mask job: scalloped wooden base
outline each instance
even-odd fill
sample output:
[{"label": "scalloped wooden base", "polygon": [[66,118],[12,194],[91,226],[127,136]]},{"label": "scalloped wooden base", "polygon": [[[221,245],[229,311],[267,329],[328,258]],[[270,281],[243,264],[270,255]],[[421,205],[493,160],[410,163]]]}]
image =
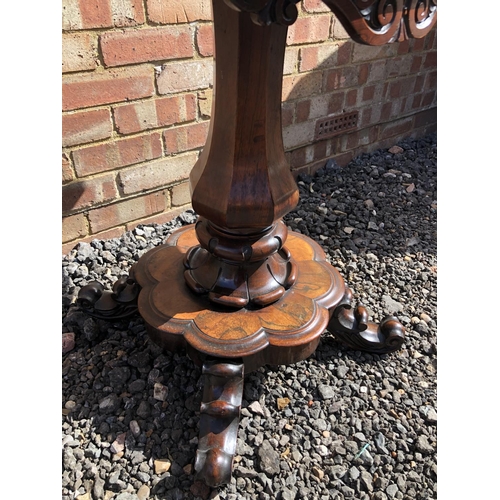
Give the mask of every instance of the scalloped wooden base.
[{"label": "scalloped wooden base", "polygon": [[147,324],[150,337],[157,344],[170,351],[185,349],[194,362],[201,365],[207,357],[243,360],[246,373],[264,365],[290,364],[306,358],[314,352],[328,324],[331,313],[344,296],[346,288],[342,277],[326,260],[324,252],[316,242],[300,234],[289,232],[286,246],[297,266],[297,279],[278,301],[264,307],[234,309],[221,306],[210,301],[207,295],[197,295],[187,286],[184,277],[184,257],[187,251],[198,244],[193,224],[180,229],[171,235],[165,244],[146,253],[134,267],[134,276],[141,288],[138,303],[139,312]]}]

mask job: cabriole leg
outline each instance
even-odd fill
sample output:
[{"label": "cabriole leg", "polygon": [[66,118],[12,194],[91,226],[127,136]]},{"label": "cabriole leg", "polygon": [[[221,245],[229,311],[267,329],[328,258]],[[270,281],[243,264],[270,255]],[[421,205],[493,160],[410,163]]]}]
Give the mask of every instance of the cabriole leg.
[{"label": "cabriole leg", "polygon": [[349,347],[356,350],[366,351],[371,353],[382,354],[396,351],[402,347],[405,337],[405,330],[401,323],[395,317],[391,316],[386,317],[378,324],[368,321],[368,314],[366,308],[359,306],[352,308],[351,304],[353,299],[352,293],[350,289],[346,289],[346,292],[341,302],[334,309],[327,329],[340,341],[344,343]]},{"label": "cabriole leg", "polygon": [[195,469],[198,479],[213,487],[229,483],[231,479],[233,460],[236,450],[237,439],[244,380],[244,364],[226,360],[217,360],[206,361],[203,365],[202,372],[205,378],[204,383],[203,399],[201,405],[200,432],[197,452],[195,462]]}]

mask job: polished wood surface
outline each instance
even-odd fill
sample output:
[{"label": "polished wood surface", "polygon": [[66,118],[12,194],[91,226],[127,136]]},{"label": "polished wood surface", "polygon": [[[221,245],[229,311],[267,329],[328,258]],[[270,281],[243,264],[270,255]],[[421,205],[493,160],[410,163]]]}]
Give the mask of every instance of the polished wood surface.
[{"label": "polished wood surface", "polygon": [[195,293],[206,294],[212,302],[228,307],[239,308],[248,306],[261,307],[274,303],[293,285],[295,278],[295,265],[284,246],[287,236],[287,229],[280,221],[281,217],[295,207],[298,201],[298,189],[286,160],[282,142],[281,101],[282,75],[287,28],[277,24],[262,26],[255,24],[249,15],[231,8],[222,0],[214,0],[213,7],[215,50],[215,75],[212,117],[206,145],[190,175],[193,209],[201,216],[197,228],[198,243],[186,256],[186,283]]},{"label": "polished wood surface", "polygon": [[437,21],[437,0],[323,0],[340,21],[352,39],[359,43],[370,45],[381,45],[397,41],[402,41],[412,38],[422,38],[431,30]]},{"label": "polished wood surface", "polygon": [[230,8],[221,0],[214,0],[213,5],[215,51],[215,74],[213,108],[208,138],[204,149],[190,176],[193,209],[202,217],[207,219],[214,225],[229,231],[253,232],[265,229],[296,206],[299,197],[297,187],[285,157],[282,139],[281,108],[281,93],[287,28],[276,24],[264,27],[256,25],[247,14],[238,12]]},{"label": "polished wood surface", "polygon": [[[433,28],[437,21],[437,0],[322,0],[337,17],[351,38],[356,42],[369,45],[381,45],[411,38],[422,38]],[[274,23],[284,26],[288,26],[294,23],[299,15],[296,5],[301,0],[225,0],[226,4],[239,11],[247,12],[254,23],[264,26]]]},{"label": "polished wood surface", "polygon": [[194,466],[197,478],[204,480],[208,485],[213,487],[230,482],[232,467],[237,445],[238,430],[244,383],[244,366],[241,362],[213,359],[203,362],[202,372],[205,381],[202,401],[200,411],[200,432],[197,452]]},{"label": "polished wood surface", "polygon": [[242,308],[235,310],[223,307],[210,301],[207,295],[192,293],[183,280],[183,261],[186,253],[197,241],[193,225],[177,230],[164,245],[150,251],[141,258],[134,268],[134,275],[141,288],[139,299],[139,309],[148,326],[150,335],[155,342],[170,350],[187,349],[193,359],[201,364],[207,355],[225,358],[242,358],[247,372],[266,364],[274,365],[292,363],[308,357],[315,349],[330,319],[330,312],[341,300],[346,292],[344,282],[338,271],[326,262],[324,252],[317,243],[302,235],[291,233],[289,237],[288,248],[297,266],[297,278],[294,286],[273,304],[262,308]]},{"label": "polished wood surface", "polygon": [[281,220],[260,231],[244,234],[232,232],[216,227],[208,221],[200,218],[196,226],[196,233],[199,244],[189,249],[184,259],[186,270],[184,275],[187,285],[197,294],[207,294],[210,301],[224,306],[236,308],[247,307],[262,307],[271,304],[283,296],[286,290],[292,286],[296,279],[296,265],[285,244],[289,232]]},{"label": "polished wood surface", "polygon": [[[318,244],[301,234],[289,233],[281,218],[297,205],[298,190],[286,161],[282,142],[281,109],[282,75],[287,29],[297,18],[297,0],[212,0],[215,38],[215,88],[211,123],[206,145],[190,176],[193,209],[201,216],[196,224],[176,230],[165,244],[146,253],[112,292],[104,292],[102,287],[90,283],[79,295],[80,304],[99,318],[130,315],[135,300],[153,341],[169,351],[186,350],[192,359],[202,367],[206,379],[201,408],[200,437],[195,467],[199,478],[211,486],[229,482],[236,443],[244,374],[261,366],[293,363],[306,358],[314,352],[326,327],[351,348],[380,353],[391,352],[400,348],[404,340],[404,329],[396,318],[386,317],[379,325],[369,322],[366,308],[352,306],[352,295],[337,270],[326,262],[325,254]],[[425,35],[435,24],[437,17],[437,0],[323,0],[340,20],[351,37],[362,44],[378,45]]]}]

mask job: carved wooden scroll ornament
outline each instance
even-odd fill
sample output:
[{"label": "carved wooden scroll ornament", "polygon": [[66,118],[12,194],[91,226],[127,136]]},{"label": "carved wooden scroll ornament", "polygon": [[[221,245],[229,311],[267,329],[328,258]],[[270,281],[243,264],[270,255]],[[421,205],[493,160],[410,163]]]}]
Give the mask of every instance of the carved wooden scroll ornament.
[{"label": "carved wooden scroll ornament", "polygon": [[[370,45],[381,45],[397,41],[402,41],[412,38],[422,38],[431,30],[437,20],[437,0],[323,0],[340,21],[352,39],[360,43]],[[255,24],[266,25],[273,23],[289,26],[294,23],[298,16],[297,4],[300,0],[224,0],[227,5],[239,11],[249,12]]]}]

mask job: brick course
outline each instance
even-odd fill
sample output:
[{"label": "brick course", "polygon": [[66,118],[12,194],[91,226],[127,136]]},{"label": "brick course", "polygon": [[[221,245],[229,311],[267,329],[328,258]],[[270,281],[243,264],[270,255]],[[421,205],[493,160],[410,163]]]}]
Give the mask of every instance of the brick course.
[{"label": "brick course", "polygon": [[164,137],[166,152],[168,154],[179,153],[181,152],[203,147],[206,141],[209,123],[206,121],[183,126],[170,128],[164,132]]},{"label": "brick course", "polygon": [[116,203],[98,208],[89,212],[88,218],[91,231],[95,233],[110,229],[116,226],[123,225],[129,222],[148,217],[163,212],[166,207],[166,194],[162,191]]},{"label": "brick course", "polygon": [[197,27],[196,38],[196,43],[198,50],[199,54],[204,57],[213,56],[214,54],[214,39],[213,24],[204,24]]},{"label": "brick course", "polygon": [[63,30],[76,30],[117,27],[134,26],[144,23],[144,10],[141,0],[62,0],[62,7]]},{"label": "brick course", "polygon": [[111,137],[113,130],[111,119],[111,115],[109,109],[98,109],[63,115],[62,120],[62,141],[63,147],[67,147],[97,141]]},{"label": "brick course", "polygon": [[126,195],[154,189],[158,186],[169,185],[176,183],[187,178],[191,169],[194,165],[198,156],[195,152],[191,152],[186,154],[166,158],[120,171],[118,175],[118,182],[124,194]]},{"label": "brick course", "polygon": [[148,65],[136,67],[113,69],[106,71],[98,71],[91,73],[78,73],[63,77],[62,93],[63,111],[74,110],[137,99],[152,96],[154,92],[153,71]]},{"label": "brick course", "polygon": [[288,32],[287,41],[288,45],[292,45],[325,41],[328,39],[330,31],[331,15],[327,14],[310,17],[300,17],[295,23],[289,27]]},{"label": "brick course", "polygon": [[[62,0],[62,137],[63,251],[67,251],[79,241],[118,236],[140,223],[166,222],[181,212],[191,203],[188,178],[206,139],[212,109],[214,44],[210,0]],[[288,30],[284,67],[282,115],[283,135],[287,158],[294,176],[301,172],[312,173],[332,157],[343,166],[359,153],[390,146],[403,137],[423,135],[436,128],[437,44],[436,29],[423,39],[375,47],[353,43],[340,23],[321,0],[303,0],[299,5],[299,18]],[[338,115],[351,110],[359,111],[358,128],[346,135],[314,141],[317,119]]]},{"label": "brick course", "polygon": [[213,61],[210,59],[177,62],[164,65],[157,77],[157,85],[159,94],[172,94],[200,89],[208,88],[213,82]]},{"label": "brick course", "polygon": [[107,174],[105,175],[83,180],[79,180],[63,186],[63,202],[62,207],[63,213],[69,213],[78,210],[85,209],[89,207],[114,200],[118,194],[113,174]]},{"label": "brick course", "polygon": [[70,181],[74,179],[74,176],[70,161],[66,153],[62,153],[62,182],[65,183]]},{"label": "brick course", "polygon": [[210,0],[200,0],[196,1],[188,0],[170,0],[166,2],[163,0],[146,0],[147,9],[149,20],[154,23],[165,24],[188,23],[202,20],[207,21],[211,20],[211,4]]},{"label": "brick course", "polygon": [[83,214],[78,214],[76,215],[70,216],[63,218],[62,225],[62,231],[63,239],[67,238],[68,240],[74,239],[81,238],[86,236],[88,231],[88,227],[86,219]]},{"label": "brick course", "polygon": [[63,34],[63,44],[65,48],[62,55],[62,69],[63,73],[81,71],[92,70],[96,69],[98,65],[97,44],[97,35],[92,33],[87,32],[79,33],[81,32],[73,33]]},{"label": "brick course", "polygon": [[138,136],[83,148],[76,150],[72,153],[72,157],[76,173],[78,177],[83,177],[106,171],[115,170],[125,166],[131,165],[161,157],[162,153],[162,145],[160,133],[153,133],[155,134]]},{"label": "brick course", "polygon": [[128,134],[171,125],[181,123],[192,121],[196,119],[196,95],[192,93],[178,96],[161,98],[153,100],[144,101],[136,104],[125,105],[113,108],[114,114],[114,119],[117,131],[123,134]]},{"label": "brick course", "polygon": [[191,196],[189,182],[184,182],[173,187],[172,192],[172,206],[176,207],[181,206],[189,205],[191,201]]},{"label": "brick course", "polygon": [[192,42],[193,36],[193,29],[187,25],[180,26],[169,26],[158,28],[106,33],[100,37],[100,45],[103,56],[104,63],[107,67],[141,63],[193,57],[194,51]]}]

